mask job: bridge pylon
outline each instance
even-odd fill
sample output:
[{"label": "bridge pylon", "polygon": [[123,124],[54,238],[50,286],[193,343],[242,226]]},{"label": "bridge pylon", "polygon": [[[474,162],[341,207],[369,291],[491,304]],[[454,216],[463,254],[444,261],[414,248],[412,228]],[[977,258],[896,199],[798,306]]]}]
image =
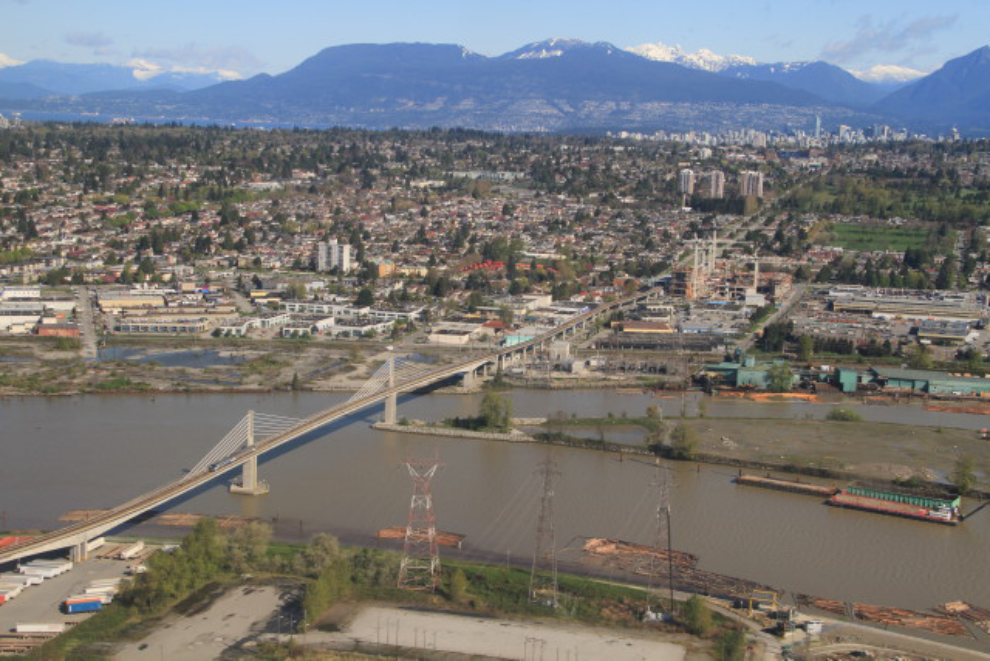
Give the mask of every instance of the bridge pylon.
[{"label": "bridge pylon", "polygon": [[[230,484],[229,489],[230,493],[246,495],[263,495],[270,492],[270,487],[267,482],[258,480],[258,468],[257,457],[253,456],[242,465],[242,476],[239,483],[235,482]],[[247,435],[245,447],[250,448],[255,447],[254,419],[254,410],[249,410],[247,414]]]},{"label": "bridge pylon", "polygon": [[[397,424],[397,393],[393,392],[385,399],[384,422],[392,425]],[[387,384],[389,388],[395,387],[395,356],[390,354],[388,361],[388,379]]]}]

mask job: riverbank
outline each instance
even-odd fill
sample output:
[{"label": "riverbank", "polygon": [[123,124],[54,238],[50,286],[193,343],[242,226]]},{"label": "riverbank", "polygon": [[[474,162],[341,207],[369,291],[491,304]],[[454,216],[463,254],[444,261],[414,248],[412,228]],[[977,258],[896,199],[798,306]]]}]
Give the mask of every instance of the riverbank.
[{"label": "riverbank", "polygon": [[[509,433],[478,432],[419,421],[393,425],[378,422],[373,428],[394,432],[491,441],[541,443],[631,455],[664,456],[669,455],[669,433],[673,426],[683,423],[697,439],[696,447],[684,459],[695,462],[848,481],[887,484],[904,488],[945,490],[959,456],[972,456],[978,466],[990,466],[990,444],[971,431],[961,429],[909,427],[887,423],[753,418],[667,418],[666,424],[654,419],[603,418],[594,420],[582,419],[550,420],[544,423],[545,432],[526,433],[516,429]],[[653,444],[632,445],[609,440],[610,432],[642,428],[646,440],[653,439]],[[979,473],[971,495],[990,497],[990,481],[986,473]],[[595,433],[595,438],[577,436],[575,432]]]}]

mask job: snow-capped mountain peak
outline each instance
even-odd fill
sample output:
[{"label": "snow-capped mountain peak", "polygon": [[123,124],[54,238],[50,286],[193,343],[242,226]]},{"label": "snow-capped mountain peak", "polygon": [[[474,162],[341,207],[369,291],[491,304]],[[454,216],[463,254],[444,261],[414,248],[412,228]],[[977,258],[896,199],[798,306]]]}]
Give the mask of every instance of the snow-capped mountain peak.
[{"label": "snow-capped mountain peak", "polygon": [[591,43],[576,39],[562,38],[554,38],[542,41],[530,43],[501,57],[508,59],[544,59],[564,56],[567,52],[581,49],[595,49],[610,55],[620,50],[611,44],[606,42]]},{"label": "snow-capped mountain peak", "polygon": [[731,67],[757,64],[755,58],[736,54],[720,55],[708,49],[703,48],[693,53],[688,52],[678,45],[671,46],[660,42],[655,42],[627,48],[628,51],[654,61],[670,62],[691,68],[714,72],[719,72]]},{"label": "snow-capped mountain peak", "polygon": [[890,83],[907,83],[913,81],[926,75],[923,71],[898,65],[889,64],[885,65],[881,64],[862,70],[850,70],[851,74],[866,82],[883,84]]},{"label": "snow-capped mountain peak", "polygon": [[11,57],[3,53],[0,53],[0,68],[3,68],[22,64],[24,63]]}]

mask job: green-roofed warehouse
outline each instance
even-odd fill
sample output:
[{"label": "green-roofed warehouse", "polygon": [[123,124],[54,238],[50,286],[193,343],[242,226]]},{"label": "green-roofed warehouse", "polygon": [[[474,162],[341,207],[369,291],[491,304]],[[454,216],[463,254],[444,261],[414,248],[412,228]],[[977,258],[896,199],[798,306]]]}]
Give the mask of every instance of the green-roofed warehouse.
[{"label": "green-roofed warehouse", "polygon": [[917,392],[923,392],[935,395],[965,395],[990,397],[990,378],[956,375],[935,371],[880,367],[872,367],[870,371],[874,374],[873,380],[888,389],[899,389]]}]

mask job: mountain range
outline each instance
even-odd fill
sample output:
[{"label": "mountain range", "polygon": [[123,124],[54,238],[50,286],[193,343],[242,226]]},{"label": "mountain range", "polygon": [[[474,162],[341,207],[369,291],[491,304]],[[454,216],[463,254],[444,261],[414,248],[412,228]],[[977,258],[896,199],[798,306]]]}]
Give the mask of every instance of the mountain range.
[{"label": "mountain range", "polygon": [[913,129],[940,130],[956,125],[971,135],[990,133],[990,47],[946,63],[940,70],[912,82],[891,82],[891,77],[910,78],[910,70],[860,72],[859,76],[826,62],[760,64],[744,56],[720,56],[705,50],[692,53],[657,43],[625,50],[605,42],[553,39],[534,43],[493,58],[451,44],[356,44],[326,48],[285,73],[217,83],[215,77],[178,73],[138,77],[131,68],[106,65],[70,65],[39,61],[0,69],[0,96],[5,110],[96,113],[112,116],[150,117],[188,121],[257,123],[320,126],[344,125],[370,128],[452,126],[511,131],[716,130],[728,128],[811,129],[818,114],[826,125],[910,124]]},{"label": "mountain range", "polygon": [[187,91],[219,83],[221,78],[215,74],[169,71],[160,73],[139,67],[104,64],[84,64],[62,63],[46,60],[33,60],[26,63],[0,67],[0,97],[9,99],[72,95],[122,90],[139,90],[166,89],[176,91]]}]

